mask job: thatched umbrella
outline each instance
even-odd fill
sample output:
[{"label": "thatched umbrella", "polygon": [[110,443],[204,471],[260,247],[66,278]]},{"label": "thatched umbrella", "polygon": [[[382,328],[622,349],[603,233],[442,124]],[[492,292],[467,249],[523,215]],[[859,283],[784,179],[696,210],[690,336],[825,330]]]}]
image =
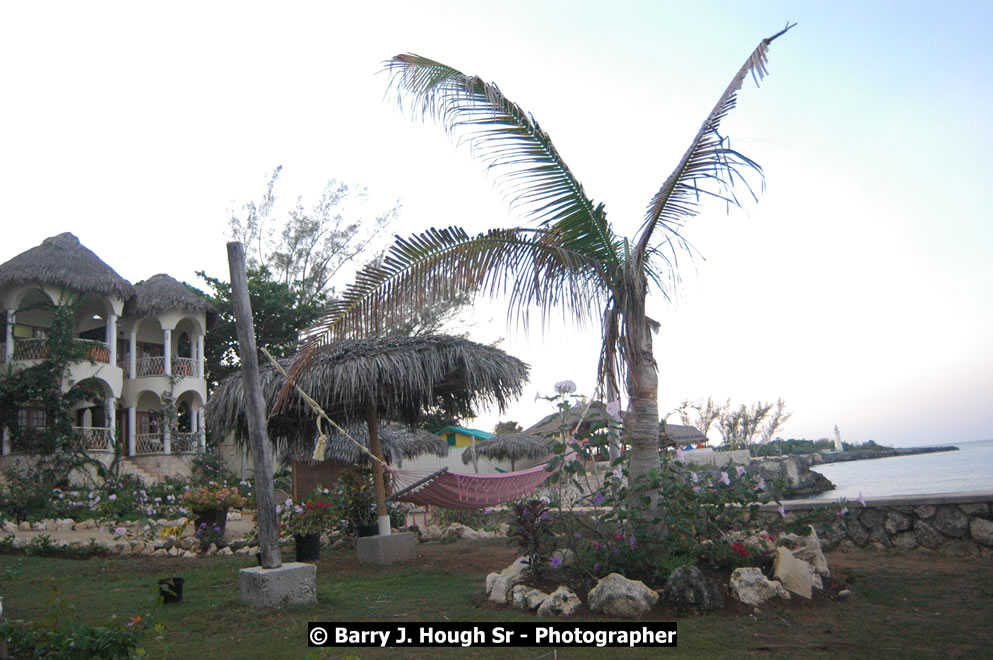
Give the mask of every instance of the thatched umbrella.
[{"label": "thatched umbrella", "polygon": [[515,460],[544,458],[550,454],[549,442],[546,438],[526,433],[508,433],[506,434],[499,434],[475,444],[475,446],[466,448],[462,456],[463,464],[467,465],[473,461],[473,449],[476,455],[493,460],[509,460],[511,464],[511,471],[515,470]]},{"label": "thatched umbrella", "polygon": [[[404,459],[410,459],[425,454],[431,454],[442,457],[448,456],[448,443],[442,438],[430,432],[407,428],[403,425],[388,423],[379,427],[381,448],[387,463],[400,466]],[[363,464],[369,461],[368,456],[348,438],[337,432],[329,435],[322,460],[331,460],[347,464]],[[281,461],[285,466],[296,461],[314,462],[313,448],[308,448],[306,443],[301,442],[283,443],[280,455]],[[369,448],[368,425],[358,423],[345,426],[345,431],[365,448]]]},{"label": "thatched umbrella", "polygon": [[[588,410],[586,403],[574,403],[566,413],[564,422],[571,433],[579,423],[579,428],[575,430],[574,434],[578,439],[587,436],[591,425],[596,424],[602,427],[606,426],[610,420],[605,404],[599,401],[594,401],[589,404]],[[549,415],[525,430],[525,433],[542,436],[559,433],[563,422],[562,415],[557,412]]]},{"label": "thatched umbrella", "polygon": [[[370,450],[381,458],[378,424],[380,416],[413,426],[422,420],[426,409],[433,408],[456,417],[471,417],[477,404],[496,403],[502,412],[509,400],[520,395],[528,374],[528,365],[498,349],[447,335],[418,337],[385,337],[345,341],[318,349],[297,376],[296,385],[313,397],[328,416],[339,424],[365,420],[368,425]],[[283,437],[287,443],[302,442],[312,448],[315,432],[315,413],[294,389],[277,411],[275,406],[286,380],[270,365],[260,369],[261,386],[269,414],[269,436],[275,438]],[[241,378],[233,376],[223,380],[207,405],[207,425],[215,432],[225,433],[233,428],[242,437],[247,436]],[[381,530],[388,532],[381,464],[375,461],[373,468]],[[280,362],[288,368],[293,359],[286,359]]]},{"label": "thatched umbrella", "polygon": [[166,274],[158,274],[133,286],[135,294],[125,305],[124,315],[132,317],[152,316],[165,311],[177,310],[193,313],[202,313],[206,314],[207,328],[213,327],[218,319],[218,312],[207,299],[193,292],[186,286]]},{"label": "thatched umbrella", "polygon": [[701,442],[706,443],[709,439],[696,428],[688,425],[674,424],[665,423],[663,434],[660,434],[660,444],[664,446],[666,440],[678,447],[688,444],[694,445]]},{"label": "thatched umbrella", "polygon": [[45,239],[41,244],[14,257],[0,266],[0,288],[35,282],[57,285],[80,292],[91,292],[106,296],[116,295],[124,301],[135,295],[132,285],[118,274],[89,249],[83,246],[75,235],[67,232]]}]

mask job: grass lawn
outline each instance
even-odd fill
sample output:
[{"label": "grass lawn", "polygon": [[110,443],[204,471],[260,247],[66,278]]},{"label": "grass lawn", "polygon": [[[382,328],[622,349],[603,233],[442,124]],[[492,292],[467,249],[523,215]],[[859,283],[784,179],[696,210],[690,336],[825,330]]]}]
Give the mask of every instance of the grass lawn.
[{"label": "grass lawn", "polygon": [[[559,649],[554,657],[550,648],[466,649],[308,649],[306,639],[308,621],[381,621],[390,623],[456,621],[537,622],[535,615],[489,606],[483,597],[484,575],[509,565],[516,553],[503,541],[458,543],[420,545],[417,565],[386,567],[359,566],[352,551],[323,551],[317,570],[319,605],[283,610],[256,610],[241,604],[237,589],[237,571],[254,563],[244,558],[169,559],[165,558],[72,560],[23,556],[0,556],[0,589],[7,618],[36,619],[45,613],[47,596],[54,590],[75,604],[75,615],[84,622],[98,625],[114,615],[125,620],[154,608],[159,577],[182,576],[185,580],[183,602],[158,608],[157,616],[167,628],[165,646],[146,634],[143,643],[153,657],[194,658],[306,658],[311,652],[317,658],[443,657],[570,658],[597,657],[745,657],[784,658],[817,656],[850,657],[989,657],[993,642],[993,562],[916,553],[867,552],[828,555],[835,581],[851,589],[853,596],[843,601],[823,594],[810,601],[777,602],[754,611],[735,602],[715,615],[679,618],[678,649]],[[657,608],[649,618],[664,621],[677,620],[671,612]],[[584,608],[580,619],[596,619]]]}]

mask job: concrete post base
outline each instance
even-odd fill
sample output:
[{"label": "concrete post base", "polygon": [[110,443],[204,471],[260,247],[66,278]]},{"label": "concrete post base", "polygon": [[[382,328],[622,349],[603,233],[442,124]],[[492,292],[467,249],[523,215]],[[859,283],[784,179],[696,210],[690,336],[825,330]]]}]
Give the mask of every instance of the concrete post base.
[{"label": "concrete post base", "polygon": [[307,563],[286,563],[278,568],[266,569],[259,567],[246,568],[239,571],[238,581],[241,600],[255,607],[277,608],[287,606],[316,604],[316,565]]},{"label": "concrete post base", "polygon": [[387,565],[414,560],[416,556],[416,535],[410,531],[383,536],[359,537],[356,543],[357,558],[362,563],[367,563]]}]

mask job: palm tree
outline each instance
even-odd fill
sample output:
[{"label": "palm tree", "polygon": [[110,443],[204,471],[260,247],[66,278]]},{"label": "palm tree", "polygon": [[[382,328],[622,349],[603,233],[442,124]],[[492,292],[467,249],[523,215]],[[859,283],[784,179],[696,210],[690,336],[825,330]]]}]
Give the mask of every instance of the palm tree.
[{"label": "palm tree", "polygon": [[527,326],[529,308],[537,307],[543,315],[561,304],[580,322],[598,320],[603,333],[598,378],[607,401],[619,401],[619,381],[624,378],[630,404],[624,421],[631,450],[630,474],[633,479],[659,467],[658,439],[657,366],[653,354],[652,335],[658,324],[646,316],[646,299],[651,286],[666,294],[666,283],[676,283],[676,256],[688,246],[678,232],[685,220],[697,214],[701,201],[710,196],[738,206],[733,189],[736,183],[751,191],[741,174],[749,170],[762,174],[758,165],[732,149],[718,131],[721,120],[736,104],[737,92],[750,72],[757,83],[764,76],[768,44],[794,26],[789,26],[761,42],[729,84],[672,173],[651,200],[638,234],[631,240],[615,234],[602,205],[588,197],[538,123],[491,84],[424,57],[409,54],[396,56],[384,64],[401,107],[408,101],[411,111],[436,119],[490,169],[527,226],[492,230],[473,236],[459,228],[433,229],[396,242],[379,265],[365,267],[316,327],[295,366],[300,368],[319,345],[351,337],[383,333],[391,324],[435,300],[478,292],[509,296],[509,313]]}]

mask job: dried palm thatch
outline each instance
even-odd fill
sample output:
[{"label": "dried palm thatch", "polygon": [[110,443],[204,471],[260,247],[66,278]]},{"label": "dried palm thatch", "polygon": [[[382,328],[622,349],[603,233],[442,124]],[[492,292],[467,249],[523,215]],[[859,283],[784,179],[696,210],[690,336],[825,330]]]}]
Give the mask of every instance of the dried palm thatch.
[{"label": "dried palm thatch", "polygon": [[119,275],[93,252],[81,244],[78,238],[71,233],[66,232],[46,239],[41,244],[14,257],[0,266],[0,288],[36,282],[61,286],[79,292],[90,292],[107,296],[116,295],[124,301],[134,296],[134,289],[130,283]]},{"label": "dried palm thatch", "polygon": [[702,442],[706,443],[709,439],[696,428],[688,425],[674,424],[666,423],[664,427],[664,435],[660,435],[660,444],[664,444],[667,438],[671,444],[683,445]]},{"label": "dried palm thatch", "polygon": [[[520,395],[528,374],[528,365],[502,351],[460,338],[437,335],[420,337],[385,337],[347,341],[322,348],[298,376],[297,384],[317,401],[336,423],[343,424],[366,420],[371,408],[378,417],[413,426],[422,420],[425,411],[432,408],[457,417],[473,416],[476,405],[494,403],[503,411],[510,400]],[[316,434],[314,414],[294,390],[279,411],[274,408],[285,381],[271,365],[259,368],[262,391],[269,416],[268,431],[271,438],[288,446],[299,444],[311,452]],[[234,429],[239,439],[248,438],[241,375],[235,374],[223,380],[207,404],[206,417],[208,428],[219,437]],[[279,361],[288,368],[293,358]]]},{"label": "dried palm thatch", "polygon": [[[443,457],[447,456],[449,450],[446,440],[432,433],[421,430],[413,430],[399,424],[388,423],[379,427],[379,438],[386,462],[401,468],[403,460],[426,454],[431,454]],[[350,440],[337,432],[329,434],[323,460],[331,460],[349,464],[368,464],[368,457]],[[297,461],[315,462],[312,455],[314,442],[312,437],[310,443],[304,440],[289,442],[284,441],[279,444],[281,463],[287,466]],[[349,435],[368,449],[369,445],[368,426],[363,423],[354,423],[344,427]]]},{"label": "dried palm thatch", "polygon": [[[599,401],[592,401],[589,406],[588,411],[585,403],[574,404],[567,412],[564,421],[561,414],[557,412],[549,415],[527,429],[524,433],[541,436],[559,433],[563,424],[567,425],[570,432],[574,432],[575,436],[581,438],[587,436],[591,425],[596,425],[601,428],[606,426],[610,419],[607,413],[605,404]],[[581,422],[579,429],[574,428]]]},{"label": "dried palm thatch", "polygon": [[213,327],[219,317],[216,310],[208,300],[192,291],[186,286],[166,274],[158,274],[134,286],[135,295],[126,304],[124,310],[125,316],[136,317],[152,316],[165,311],[176,310],[194,313],[202,312],[206,314],[208,328]]},{"label": "dried palm thatch", "polygon": [[546,438],[526,433],[510,433],[496,435],[488,439],[477,442],[474,447],[467,447],[462,454],[462,462],[467,465],[472,462],[472,453],[474,448],[477,456],[493,460],[510,460],[512,471],[516,468],[515,464],[517,460],[544,458],[550,454],[549,442]]}]

